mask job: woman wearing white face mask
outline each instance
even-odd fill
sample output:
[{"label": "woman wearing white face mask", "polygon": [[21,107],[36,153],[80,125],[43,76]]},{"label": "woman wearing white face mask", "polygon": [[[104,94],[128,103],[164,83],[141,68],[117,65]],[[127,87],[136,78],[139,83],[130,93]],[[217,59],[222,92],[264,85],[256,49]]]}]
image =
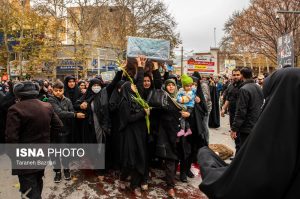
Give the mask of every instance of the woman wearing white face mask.
[{"label": "woman wearing white face mask", "polygon": [[[91,80],[86,92],[76,103],[85,113],[86,117],[83,122],[81,132],[83,143],[105,143],[106,137],[110,131],[110,125],[108,105],[108,96],[105,88],[102,88],[103,82],[99,79],[95,79],[97,78]],[[104,170],[99,169],[95,170],[98,176],[99,180],[103,180]],[[92,162],[97,163],[105,160],[102,159],[96,160],[91,160]],[[98,158],[104,158],[102,153]]]}]

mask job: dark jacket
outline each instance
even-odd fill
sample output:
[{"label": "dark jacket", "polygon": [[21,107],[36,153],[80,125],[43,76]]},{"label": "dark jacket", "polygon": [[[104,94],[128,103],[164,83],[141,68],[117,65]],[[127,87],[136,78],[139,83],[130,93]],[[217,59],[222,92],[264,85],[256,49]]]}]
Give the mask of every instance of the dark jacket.
[{"label": "dark jacket", "polygon": [[232,126],[232,130],[236,132],[240,132],[249,134],[257,121],[259,117],[263,103],[264,99],[263,94],[261,88],[257,85],[255,84],[253,80],[246,80],[243,84],[239,91],[239,97],[237,103],[236,111],[234,121]]},{"label": "dark jacket", "polygon": [[239,89],[240,89],[242,85],[240,84],[243,84],[239,81],[237,82],[235,82],[229,85],[227,91],[226,89],[225,100],[229,101],[229,110],[230,114],[235,114],[237,101],[239,96]]},{"label": "dark jacket", "polygon": [[[58,117],[55,113],[52,107],[49,103],[42,102],[37,99],[29,99],[17,103],[9,108],[8,111],[6,127],[5,136],[6,134],[6,143],[50,143],[50,135],[54,135],[59,134],[62,127],[62,123]],[[12,170],[12,175],[19,175],[36,172],[41,170]]]},{"label": "dark jacket", "polygon": [[60,134],[60,136],[63,135],[67,135],[72,133],[73,126],[73,122],[75,117],[75,114],[73,106],[71,100],[65,97],[61,98],[63,99],[58,99],[57,97],[53,96],[49,96],[48,102],[51,104],[55,112],[63,123],[64,127],[63,126],[63,130]]}]

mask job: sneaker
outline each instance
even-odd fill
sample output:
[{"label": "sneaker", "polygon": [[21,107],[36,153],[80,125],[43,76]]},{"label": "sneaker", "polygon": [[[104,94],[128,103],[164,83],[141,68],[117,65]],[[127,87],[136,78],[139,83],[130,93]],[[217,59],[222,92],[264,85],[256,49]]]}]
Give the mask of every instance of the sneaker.
[{"label": "sneaker", "polygon": [[143,191],[147,191],[148,189],[148,184],[143,184],[142,183],[141,188]]},{"label": "sneaker", "polygon": [[134,195],[137,197],[141,197],[142,195],[142,194],[139,188],[135,188],[133,191]]},{"label": "sneaker", "polygon": [[168,192],[168,197],[171,198],[175,198],[175,193],[174,189],[169,189]]},{"label": "sneaker", "polygon": [[125,190],[128,186],[128,183],[124,181],[120,181],[119,184],[119,186],[121,190]]},{"label": "sneaker", "polygon": [[181,136],[185,135],[185,133],[183,129],[182,129],[177,133],[177,137],[181,137]]},{"label": "sneaker", "polygon": [[64,169],[64,179],[68,181],[71,180],[71,176],[70,171],[69,169]]},{"label": "sneaker", "polygon": [[56,172],[54,179],[55,184],[56,183],[60,183],[61,181],[61,172]]},{"label": "sneaker", "polygon": [[187,129],[186,133],[184,134],[184,138],[185,137],[192,134],[192,132],[190,128],[188,129]]},{"label": "sneaker", "polygon": [[188,176],[186,177],[193,178],[196,176],[189,170],[188,170],[186,175]]}]

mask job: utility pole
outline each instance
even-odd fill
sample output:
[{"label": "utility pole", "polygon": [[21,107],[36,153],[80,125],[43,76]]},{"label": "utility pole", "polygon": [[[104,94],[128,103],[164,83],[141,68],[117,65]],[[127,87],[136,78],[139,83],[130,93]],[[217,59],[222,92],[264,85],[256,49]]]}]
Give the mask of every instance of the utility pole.
[{"label": "utility pole", "polygon": [[20,39],[19,44],[21,47],[21,52],[20,50],[19,55],[18,59],[19,58],[20,74],[20,79],[22,79],[23,72],[22,67],[23,55],[22,50],[23,52],[22,47],[22,43],[24,32],[23,28],[24,12],[25,4],[25,0],[21,0],[22,12],[21,26]]},{"label": "utility pole", "polygon": [[75,60],[74,58],[75,73],[75,78],[78,79],[78,75],[77,60],[77,53],[76,38],[76,30],[74,33],[74,56]]},{"label": "utility pole", "polygon": [[181,50],[181,75],[185,74],[184,73],[183,60],[183,50],[184,52],[183,47],[182,45]]},{"label": "utility pole", "polygon": [[217,47],[216,40],[216,27],[214,27],[214,39],[215,49]]},{"label": "utility pole", "polygon": [[98,61],[97,74],[100,75],[100,69],[101,65],[100,62],[101,64],[100,56],[101,48],[98,48]]}]

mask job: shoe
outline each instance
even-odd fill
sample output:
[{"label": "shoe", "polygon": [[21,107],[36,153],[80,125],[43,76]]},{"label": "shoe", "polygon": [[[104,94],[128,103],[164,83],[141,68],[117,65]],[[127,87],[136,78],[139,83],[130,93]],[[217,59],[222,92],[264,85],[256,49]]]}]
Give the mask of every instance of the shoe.
[{"label": "shoe", "polygon": [[60,183],[61,181],[61,172],[56,172],[54,179],[55,184],[56,183]]},{"label": "shoe", "polygon": [[186,174],[180,174],[180,178],[181,182],[187,183],[185,182],[187,182],[187,178]]},{"label": "shoe", "polygon": [[120,188],[120,189],[124,190],[130,186],[129,182],[121,181],[121,179],[119,184]]},{"label": "shoe", "polygon": [[185,137],[192,134],[192,132],[190,128],[188,129],[187,129],[186,133],[184,134],[184,138]]},{"label": "shoe", "polygon": [[188,170],[186,175],[188,176],[186,177],[193,178],[196,176],[189,170]]},{"label": "shoe", "polygon": [[148,189],[148,184],[142,184],[141,187],[142,191],[147,191]]},{"label": "shoe", "polygon": [[97,176],[98,179],[101,183],[104,179],[104,176]]},{"label": "shoe", "polygon": [[71,180],[71,176],[70,171],[69,169],[64,169],[64,179],[68,181]]},{"label": "shoe", "polygon": [[182,129],[177,133],[177,137],[181,137],[181,136],[185,135],[185,133],[183,129]]},{"label": "shoe", "polygon": [[173,198],[175,198],[175,192],[173,188],[172,188],[168,190],[168,197]]},{"label": "shoe", "polygon": [[139,188],[135,188],[133,191],[134,195],[137,197],[141,197],[142,195],[142,194]]}]

